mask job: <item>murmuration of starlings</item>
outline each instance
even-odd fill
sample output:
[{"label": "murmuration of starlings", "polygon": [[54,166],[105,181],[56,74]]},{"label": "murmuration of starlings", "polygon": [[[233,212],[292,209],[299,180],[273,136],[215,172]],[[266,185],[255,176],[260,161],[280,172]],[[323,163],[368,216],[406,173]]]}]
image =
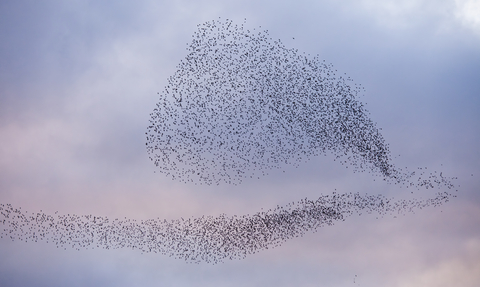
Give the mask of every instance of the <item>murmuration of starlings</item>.
[{"label": "murmuration of starlings", "polygon": [[240,184],[244,179],[263,176],[270,170],[290,164],[297,165],[314,156],[332,153],[344,163],[353,166],[355,171],[371,170],[375,174],[382,176],[386,181],[414,187],[453,186],[449,180],[440,174],[430,174],[428,179],[395,167],[392,162],[388,146],[363,104],[356,99],[362,91],[361,86],[353,84],[351,79],[336,75],[337,71],[316,56],[310,58],[294,49],[287,49],[281,42],[272,40],[267,31],[247,31],[243,25],[235,25],[231,20],[207,22],[199,27],[187,49],[189,53],[179,65],[177,70],[170,78],[153,112],[146,133],[146,146],[148,154],[160,172],[178,181],[202,184]]},{"label": "murmuration of starlings", "polygon": [[[363,89],[349,78],[338,76],[332,65],[285,47],[280,40],[276,41],[269,37],[268,31],[247,30],[229,20],[224,21],[216,20],[200,25],[187,49],[189,53],[170,78],[153,112],[147,130],[147,152],[159,171],[177,181],[196,184],[239,184],[245,179],[263,176],[273,169],[300,163],[315,156],[331,153],[343,163],[352,166],[355,171],[367,171],[389,182],[415,188],[453,188],[452,179],[435,172],[427,174],[422,168],[418,174],[395,167],[387,144],[361,102],[357,100]],[[1,238],[31,242],[44,241],[53,243],[59,248],[87,249],[92,248],[129,248],[145,252],[154,252],[197,263],[201,262],[218,263],[228,259],[239,259],[262,250],[279,246],[287,240],[335,223],[355,214],[374,213],[380,216],[402,214],[427,207],[441,205],[455,195],[445,191],[438,191],[434,198],[397,200],[380,195],[363,195],[356,193],[321,195],[315,200],[306,199],[251,215],[235,216],[221,215],[168,221],[157,218],[149,220],[119,219],[90,215],[50,215],[44,212],[30,213],[8,204],[0,204],[0,222],[4,227],[0,234]]]}]

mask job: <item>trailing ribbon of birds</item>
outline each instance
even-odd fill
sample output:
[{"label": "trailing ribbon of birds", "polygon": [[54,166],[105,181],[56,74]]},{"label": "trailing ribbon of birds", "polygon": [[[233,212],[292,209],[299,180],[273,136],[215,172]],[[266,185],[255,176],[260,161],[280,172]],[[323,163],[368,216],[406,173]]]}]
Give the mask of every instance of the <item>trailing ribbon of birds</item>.
[{"label": "trailing ribbon of birds", "polygon": [[279,246],[288,239],[302,236],[308,231],[315,231],[320,227],[340,221],[353,214],[370,213],[374,212],[380,215],[389,214],[400,214],[429,206],[436,206],[448,201],[449,193],[438,193],[435,198],[424,200],[393,200],[380,195],[373,196],[348,193],[348,194],[321,195],[315,202],[307,199],[265,212],[259,212],[253,215],[235,216],[221,215],[217,217],[204,217],[169,221],[158,219],[139,221],[128,219],[121,220],[89,215],[49,215],[42,212],[29,214],[9,205],[0,204],[0,213],[3,217],[2,221],[6,229],[1,233],[2,237],[29,242],[44,241],[54,243],[60,248],[85,249],[99,247],[107,249],[130,248],[146,252],[160,253],[190,262],[204,262],[219,263],[226,259],[241,259],[248,255],[266,249]]}]

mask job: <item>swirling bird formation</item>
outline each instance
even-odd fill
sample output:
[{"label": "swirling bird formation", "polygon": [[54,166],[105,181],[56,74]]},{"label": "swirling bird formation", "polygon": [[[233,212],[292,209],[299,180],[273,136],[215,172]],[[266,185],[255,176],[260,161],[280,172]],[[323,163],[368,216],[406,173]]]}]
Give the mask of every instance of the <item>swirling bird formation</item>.
[{"label": "swirling bird formation", "polygon": [[[147,131],[147,150],[151,159],[161,172],[175,180],[199,184],[240,184],[245,178],[264,176],[269,170],[290,164],[297,165],[311,157],[331,152],[358,171],[368,170],[390,182],[418,188],[453,187],[451,180],[436,172],[427,174],[423,171],[416,177],[414,172],[407,172],[393,166],[388,146],[357,96],[363,89],[351,83],[351,79],[338,76],[332,66],[315,57],[310,58],[271,39],[266,31],[254,32],[227,20],[208,22],[200,26],[188,48],[189,53],[168,82],[153,113]],[[0,236],[12,240],[53,242],[60,248],[131,248],[146,252],[155,252],[192,262],[221,262],[226,259],[241,259],[249,254],[280,245],[287,240],[360,213],[399,214],[430,206],[436,206],[448,201],[452,195],[447,192],[438,192],[435,198],[425,199],[397,200],[380,195],[361,195],[357,193],[322,195],[315,201],[306,199],[252,215],[205,217],[167,221],[158,218],[144,221],[113,219],[90,215],[50,215],[43,212],[29,213],[8,204],[0,204],[0,222],[5,226]]]},{"label": "swirling bird formation", "polygon": [[316,57],[310,58],[293,49],[287,49],[281,42],[272,40],[266,31],[252,32],[228,20],[208,22],[200,26],[187,49],[189,53],[168,82],[153,113],[147,131],[147,151],[158,169],[175,180],[203,184],[238,184],[244,179],[263,175],[273,168],[279,168],[287,164],[297,164],[312,157],[330,152],[348,160],[342,161],[361,171],[370,169],[390,182],[405,184],[409,186],[453,186],[444,178],[431,173],[428,180],[412,181],[414,173],[407,173],[393,166],[388,147],[375,124],[370,118],[362,103],[356,99],[361,90],[361,86],[349,85],[351,79],[338,76],[332,66]]}]

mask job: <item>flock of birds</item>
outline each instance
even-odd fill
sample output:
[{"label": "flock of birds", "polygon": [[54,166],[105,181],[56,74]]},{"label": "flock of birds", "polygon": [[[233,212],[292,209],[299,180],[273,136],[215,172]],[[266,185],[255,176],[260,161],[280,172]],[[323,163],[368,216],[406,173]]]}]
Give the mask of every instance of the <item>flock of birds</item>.
[{"label": "flock of birds", "polygon": [[262,250],[279,246],[288,239],[302,236],[309,231],[315,231],[322,226],[331,225],[353,214],[370,213],[374,212],[380,215],[389,214],[400,214],[429,206],[436,206],[448,201],[450,195],[444,191],[433,198],[425,200],[393,200],[380,195],[364,195],[348,193],[342,194],[323,195],[314,201],[305,199],[283,207],[279,206],[265,212],[259,212],[252,215],[236,216],[221,215],[216,217],[204,216],[198,218],[171,220],[154,219],[138,221],[125,218],[124,220],[88,215],[48,215],[43,212],[35,213],[25,212],[8,204],[0,204],[0,212],[5,229],[0,233],[0,237],[28,242],[44,241],[54,243],[59,248],[72,248],[76,249],[103,248],[108,249],[129,248],[146,252],[154,252],[184,260],[191,263],[205,262],[210,263],[219,263],[227,259],[241,259]]},{"label": "flock of birds", "polygon": [[[314,57],[299,54],[296,49],[288,49],[279,41],[272,40],[266,31],[249,31],[231,21],[210,21],[200,26],[188,48],[189,53],[168,82],[153,113],[147,131],[147,153],[160,171],[175,180],[197,184],[240,184],[242,180],[267,174],[269,170],[291,164],[296,165],[314,156],[332,153],[344,164],[349,164],[356,171],[369,171],[389,182],[417,188],[454,188],[451,180],[440,173],[408,172],[393,166],[388,147],[378,129],[357,97],[362,90],[358,85],[350,85],[351,79],[338,76],[332,66]],[[449,192],[438,192],[436,197],[424,200],[396,200],[379,195],[361,195],[357,193],[322,195],[316,201],[305,200],[251,215],[206,217],[168,221],[159,219],[140,221],[128,219],[121,220],[89,215],[81,216],[24,212],[8,204],[0,204],[0,221],[5,226],[0,236],[14,240],[54,242],[60,248],[130,248],[164,254],[192,262],[221,262],[226,259],[243,258],[249,254],[280,245],[285,241],[358,213],[398,214],[444,203],[452,196]]]},{"label": "flock of birds", "polygon": [[332,66],[316,57],[310,58],[293,49],[287,49],[281,42],[272,40],[266,31],[252,32],[228,20],[224,22],[214,21],[200,25],[187,49],[189,53],[179,65],[175,74],[171,76],[151,116],[150,125],[147,130],[147,152],[160,171],[175,180],[199,184],[241,183],[243,179],[257,177],[267,174],[269,170],[289,164],[296,165],[314,156],[329,153],[335,154],[337,158],[346,158],[340,162],[353,166],[355,171],[371,170],[391,182],[405,184],[409,186],[451,186],[448,180],[439,175],[433,175],[426,181],[420,178],[414,182],[415,173],[408,173],[392,166],[388,147],[378,129],[357,97],[362,90],[360,86],[350,85],[351,79],[338,76]]}]

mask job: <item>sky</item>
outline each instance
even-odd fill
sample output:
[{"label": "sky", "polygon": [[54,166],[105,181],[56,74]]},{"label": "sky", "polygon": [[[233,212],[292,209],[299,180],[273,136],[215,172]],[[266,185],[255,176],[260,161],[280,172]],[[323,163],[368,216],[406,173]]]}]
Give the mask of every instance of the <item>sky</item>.
[{"label": "sky", "polygon": [[169,77],[175,73],[199,24],[216,19],[230,19],[250,29],[267,30],[273,39],[281,39],[285,46],[319,57],[364,87],[365,91],[358,99],[364,104],[389,146],[395,165],[413,170],[422,167],[455,178],[454,197],[446,204],[396,216],[354,215],[334,224],[289,240],[279,247],[262,251],[240,260],[228,260],[220,264],[191,264],[166,256],[127,249],[105,250],[100,248],[87,250],[59,249],[52,243],[12,241],[7,238],[0,239],[0,286],[374,286],[422,287],[435,286],[475,287],[480,285],[480,114],[480,2],[472,0],[442,1],[419,0],[303,1],[7,1],[0,2],[0,202],[32,212],[123,217],[141,220],[156,218],[173,219],[209,216],[250,214],[307,198],[313,199],[336,191],[342,193],[378,194],[398,198],[430,198],[437,190],[418,190],[413,194],[401,187],[385,183],[369,173],[353,173],[330,155],[315,157],[297,167],[287,165],[259,179],[246,180],[238,185],[223,184],[216,186],[184,184],[159,173],[146,152],[145,135],[150,116]]}]

